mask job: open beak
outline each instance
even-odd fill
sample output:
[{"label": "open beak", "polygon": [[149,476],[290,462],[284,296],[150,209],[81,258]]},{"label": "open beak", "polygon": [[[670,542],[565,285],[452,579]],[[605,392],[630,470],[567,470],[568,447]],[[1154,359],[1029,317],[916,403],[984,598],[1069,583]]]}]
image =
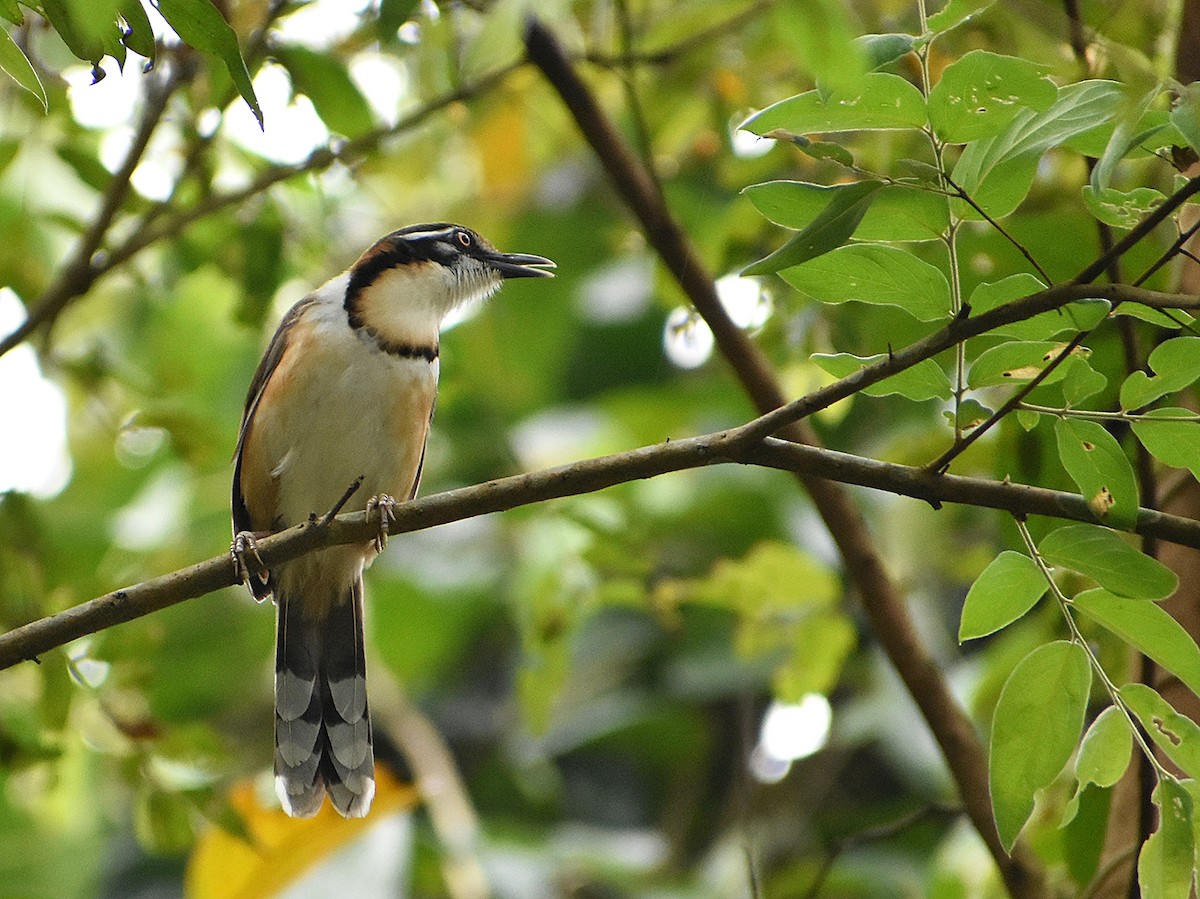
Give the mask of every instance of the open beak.
[{"label": "open beak", "polygon": [[546,269],[553,269],[557,266],[553,261],[545,257],[529,254],[518,254],[494,253],[485,257],[486,263],[505,278],[530,277],[554,277],[553,272]]}]

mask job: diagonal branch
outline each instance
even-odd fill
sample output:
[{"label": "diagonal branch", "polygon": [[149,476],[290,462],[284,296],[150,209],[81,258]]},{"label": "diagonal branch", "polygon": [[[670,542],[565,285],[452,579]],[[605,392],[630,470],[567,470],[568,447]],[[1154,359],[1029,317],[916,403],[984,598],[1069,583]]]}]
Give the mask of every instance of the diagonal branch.
[{"label": "diagonal branch", "polygon": [[[936,504],[950,502],[999,509],[1020,517],[1035,515],[1095,523],[1095,517],[1081,495],[1013,483],[953,475],[933,475],[921,468],[894,464],[772,438],[747,446],[743,436],[755,421],[735,429],[668,442],[440,493],[396,505],[388,533],[395,535],[560,498],[594,492],[623,483],[714,464],[729,463],[753,465],[890,492]],[[0,635],[0,670],[31,659],[70,641],[238,583],[230,555],[224,554],[97,598]],[[256,548],[269,568],[328,546],[368,542],[376,537],[379,522],[362,512],[342,514],[326,524],[315,520],[259,540]],[[1143,508],[1138,514],[1133,531],[1200,549],[1200,522]]]},{"label": "diagonal branch", "polygon": [[0,356],[21,343],[43,326],[50,326],[62,311],[74,298],[87,292],[94,283],[103,264],[103,255],[99,252],[112,224],[130,191],[132,178],[165,111],[171,95],[191,72],[187,54],[177,54],[172,64],[161,67],[165,74],[153,81],[128,151],[106,186],[96,214],[54,279],[32,306],[25,321],[15,330],[0,341]]},{"label": "diagonal branch", "polygon": [[[1021,897],[1044,895],[1044,877],[1037,861],[1022,846],[1010,857],[998,839],[992,815],[985,756],[974,726],[958,704],[931,653],[920,638],[904,603],[902,593],[887,573],[859,509],[837,484],[801,473],[801,481],[838,546],[847,573],[857,587],[874,632],[938,742],[974,827],[984,840],[1011,894]],[[771,364],[759,347],[731,321],[716,293],[714,281],[670,211],[660,190],[599,105],[550,30],[534,18],[526,28],[526,53],[559,94],[617,190],[639,220],[646,237],[711,329],[717,345],[760,414],[784,406],[786,399]],[[798,443],[814,445],[819,442],[808,424],[796,419],[779,432]]]}]

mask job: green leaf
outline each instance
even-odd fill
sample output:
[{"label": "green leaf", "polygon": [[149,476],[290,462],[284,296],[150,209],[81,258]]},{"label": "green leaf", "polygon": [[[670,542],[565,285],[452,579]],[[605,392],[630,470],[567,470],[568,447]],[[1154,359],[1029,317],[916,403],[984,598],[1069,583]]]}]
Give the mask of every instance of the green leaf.
[{"label": "green leaf", "polygon": [[826,94],[813,90],[775,103],[746,120],[740,127],[762,136],[778,128],[796,134],[856,130],[885,130],[923,127],[926,123],[925,102],[919,90],[904,78],[890,73],[872,72],[863,76],[852,92],[834,90]]},{"label": "green leaf", "polygon": [[1200,777],[1200,725],[1178,712],[1154,689],[1141,683],[1132,683],[1122,686],[1118,691],[1121,699],[1135,715],[1155,743],[1180,769],[1193,778]]},{"label": "green leaf", "polygon": [[838,248],[817,259],[782,271],[781,276],[799,291],[822,302],[837,303],[855,300],[866,303],[899,306],[921,321],[940,321],[949,317],[950,294],[948,281],[939,269],[898,248],[876,244],[855,244]]},{"label": "green leaf", "polygon": [[1098,191],[1090,184],[1081,188],[1084,201],[1090,213],[1099,221],[1117,228],[1130,229],[1166,199],[1165,195],[1153,188],[1143,187],[1128,191],[1121,191],[1111,188],[1105,188]]},{"label": "green leaf", "polygon": [[886,33],[882,34],[867,34],[856,38],[854,42],[863,56],[867,69],[873,71],[894,61],[912,51],[915,41],[912,35],[900,33]]},{"label": "green leaf", "polygon": [[1118,707],[1113,705],[1105,709],[1095,720],[1084,735],[1075,764],[1075,771],[1081,788],[1086,784],[1095,784],[1101,787],[1110,787],[1117,783],[1128,768],[1132,751],[1132,734],[1130,724]]},{"label": "green leaf", "polygon": [[1104,627],[1178,677],[1190,689],[1200,695],[1200,648],[1179,622],[1157,604],[1115,595],[1100,587],[1077,595],[1072,601],[1075,606]]},{"label": "green leaf", "polygon": [[1074,357],[1063,364],[1066,371],[1062,381],[1062,389],[1065,403],[1068,408],[1079,408],[1087,399],[1104,390],[1108,382],[1107,377],[1091,367],[1087,360],[1082,357]]},{"label": "green leaf", "polygon": [[[1019,383],[1030,380],[1041,372],[1065,347],[1064,343],[1049,341],[1014,341],[991,348],[980,354],[973,362],[968,376],[969,386],[974,389],[1006,383]],[[1064,363],[1051,372],[1042,383],[1051,385],[1065,376]]]},{"label": "green leaf", "polygon": [[1151,376],[1142,371],[1135,371],[1127,377],[1119,390],[1122,409],[1133,410],[1143,408],[1161,397],[1179,391],[1200,379],[1200,337],[1190,337],[1171,338],[1157,346],[1150,354],[1147,361],[1155,375]]},{"label": "green leaf", "polygon": [[[97,65],[106,54],[105,33],[110,30],[116,32],[115,3],[108,0],[100,0],[94,10],[81,9],[73,0],[42,0],[42,7],[46,17],[72,53],[78,58]],[[102,71],[97,78],[103,77]]]},{"label": "green leaf", "polygon": [[846,167],[854,166],[854,158],[850,151],[838,144],[830,141],[813,140],[801,135],[794,135],[780,130],[767,133],[766,137],[778,140],[788,140],[805,155],[815,159],[830,159]]},{"label": "green leaf", "polygon": [[[952,394],[952,387],[946,374],[934,360],[926,359],[914,366],[863,389],[863,393],[872,396],[900,395],[915,401],[925,401],[933,399],[949,399]],[[849,354],[814,354],[811,359],[824,370],[841,379],[855,373],[864,367],[887,358],[886,354],[861,357]]]},{"label": "green leaf", "polygon": [[861,47],[855,40],[845,5],[839,0],[811,0],[804,4],[779,4],[771,12],[777,35],[789,43],[795,59],[807,70],[822,89],[853,91],[867,69]]},{"label": "green leaf", "polygon": [[864,181],[842,187],[833,192],[828,203],[805,228],[795,235],[784,245],[763,259],[749,266],[743,271],[743,275],[757,275],[774,273],[791,266],[795,266],[823,255],[847,243],[883,184],[876,181]]},{"label": "green leaf", "polygon": [[[1012,214],[1031,188],[1040,156],[1049,149],[1112,118],[1120,108],[1124,95],[1116,82],[1092,80],[1065,86],[1058,90],[1058,99],[1044,112],[1022,109],[1003,133],[967,144],[955,166],[952,177],[989,214],[998,218]],[[962,201],[956,201],[955,208],[962,217],[979,220],[981,216]]]},{"label": "green leaf", "polygon": [[1192,797],[1185,787],[1173,779],[1161,779],[1154,791],[1153,798],[1160,811],[1158,828],[1142,846],[1137,865],[1138,882],[1143,899],[1188,899],[1192,894],[1192,887],[1195,876],[1195,851]]},{"label": "green leaf", "polygon": [[[840,611],[833,610],[807,614],[796,624],[784,630],[791,650],[785,661],[776,668],[772,676],[772,692],[781,702],[796,703],[809,693],[828,693],[836,686],[846,659],[857,644],[856,630],[850,620]],[[771,627],[778,633],[777,626]]]},{"label": "green leaf", "polygon": [[36,72],[22,51],[12,39],[6,30],[0,28],[0,68],[21,87],[33,94],[40,102],[44,111],[48,113],[48,100],[46,92]]},{"label": "green leaf", "polygon": [[1172,123],[1187,141],[1193,150],[1200,152],[1200,83],[1192,82],[1184,87],[1177,102],[1171,112],[1170,118]]},{"label": "green leaf", "polygon": [[123,40],[128,48],[153,63],[156,55],[156,44],[152,26],[140,0],[121,0],[118,10],[127,27]]},{"label": "green leaf", "polygon": [[[1097,299],[1078,301],[1015,323],[997,328],[989,333],[1021,340],[1045,340],[1064,331],[1076,331],[1094,328],[1107,314],[1112,307],[1107,301]],[[972,292],[968,301],[973,315],[977,315],[1015,300],[1038,293],[1046,289],[1046,285],[1031,273],[1018,273],[994,282],[983,282]]]},{"label": "green leaf", "polygon": [[209,0],[152,0],[153,4],[183,41],[197,50],[216,57],[223,62],[236,88],[254,114],[261,128],[263,124],[263,115],[255,94],[248,70],[238,46],[236,34]]},{"label": "green leaf", "polygon": [[1200,422],[1196,422],[1196,413],[1186,409],[1176,408],[1164,408],[1150,411],[1140,420],[1134,422],[1132,426],[1135,435],[1145,448],[1157,459],[1164,464],[1172,467],[1189,469],[1195,478],[1200,479]]},{"label": "green leaf", "polygon": [[[946,197],[930,191],[896,185],[885,185],[877,191],[853,234],[858,240],[915,241],[937,239],[949,225],[949,209]],[[796,181],[774,181],[748,186],[743,192],[763,216],[775,223],[793,229],[804,229],[828,206],[833,196],[846,189],[846,185],[828,186]]]},{"label": "green leaf", "polygon": [[1068,473],[1077,486],[1096,518],[1115,527],[1130,528],[1136,523],[1139,504],[1137,483],[1131,464],[1117,440],[1098,422],[1072,418],[1060,418],[1055,426],[1059,457]]},{"label": "green leaf", "polygon": [[1091,680],[1091,672],[1086,652],[1074,643],[1060,641],[1041,646],[1024,658],[1011,673],[1002,690],[993,715],[989,771],[993,807],[998,833],[1006,851],[1011,849],[1033,809],[1035,792],[1051,783],[1065,766],[1078,741],[1083,724]]},{"label": "green leaf", "polygon": [[945,7],[937,13],[928,17],[927,24],[929,32],[936,34],[944,33],[971,19],[993,5],[996,0],[949,0]]},{"label": "green leaf", "polygon": [[23,21],[23,16],[17,3],[16,0],[0,0],[0,18],[3,18],[15,25],[20,25]]},{"label": "green leaf", "polygon": [[1113,311],[1113,315],[1124,315],[1141,320],[1168,330],[1177,330],[1186,326],[1194,321],[1194,317],[1183,310],[1170,310],[1170,317],[1164,311],[1134,303],[1127,302],[1119,304]]},{"label": "green leaf", "polygon": [[971,586],[962,609],[959,637],[960,642],[989,635],[1018,619],[1031,609],[1049,588],[1045,577],[1035,561],[1027,556],[1013,551],[1004,551],[988,565]]},{"label": "green leaf", "polygon": [[370,106],[351,78],[345,65],[333,55],[298,46],[276,47],[272,52],[288,71],[294,90],[308,97],[319,115],[331,131],[349,137],[356,137],[370,130],[374,125],[374,117]]},{"label": "green leaf", "polygon": [[1112,593],[1136,599],[1162,599],[1172,594],[1178,586],[1178,577],[1161,563],[1138,551],[1114,531],[1096,525],[1076,524],[1058,528],[1043,537],[1038,547],[1045,560],[1053,565],[1066,568],[1088,576]]},{"label": "green leaf", "polygon": [[1086,787],[1091,783],[1106,789],[1115,784],[1128,768],[1132,752],[1132,737],[1131,726],[1121,709],[1112,704],[1100,714],[1085,733],[1075,763],[1077,788],[1064,810],[1061,826],[1065,826],[1074,819]]},{"label": "green leaf", "polygon": [[982,50],[973,50],[946,68],[937,84],[931,90],[928,101],[929,120],[938,134],[948,143],[967,143],[997,134],[1009,125],[1024,108],[1042,112],[1057,101],[1057,87],[1045,77],[1043,68],[1025,59],[1001,55]]}]

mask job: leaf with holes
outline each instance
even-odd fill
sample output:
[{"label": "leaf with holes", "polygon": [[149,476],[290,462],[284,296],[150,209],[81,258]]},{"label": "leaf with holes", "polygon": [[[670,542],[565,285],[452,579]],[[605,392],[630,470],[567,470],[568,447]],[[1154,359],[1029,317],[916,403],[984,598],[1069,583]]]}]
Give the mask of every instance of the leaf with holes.
[{"label": "leaf with holes", "polygon": [[1086,652],[1073,642],[1057,641],[1037,648],[1022,660],[1010,674],[1001,692],[993,717],[989,766],[989,779],[997,831],[1006,850],[1010,850],[1033,810],[1035,793],[1052,782],[1065,766],[1078,742],[1083,724],[1091,681],[1091,672]]},{"label": "leaf with holes", "polygon": [[1043,537],[1038,546],[1039,551],[1048,563],[1084,574],[1115,594],[1135,599],[1159,600],[1171,595],[1178,586],[1178,577],[1166,566],[1134,548],[1116,532],[1096,525],[1076,524],[1058,528]]},{"label": "leaf with holes", "polygon": [[[915,401],[925,401],[933,399],[950,399],[953,390],[946,374],[934,359],[926,359],[919,363],[862,390],[865,394],[878,397],[900,395]],[[886,354],[861,357],[848,354],[814,354],[811,359],[824,370],[841,379],[855,373],[864,367],[887,358]]]},{"label": "leaf with holes", "polygon": [[1119,696],[1135,715],[1145,731],[1170,759],[1183,771],[1193,778],[1200,778],[1200,725],[1178,712],[1153,688],[1141,683],[1131,683],[1120,687]]},{"label": "leaf with holes", "polygon": [[1146,406],[1163,396],[1179,391],[1200,379],[1200,337],[1176,337],[1159,344],[1150,354],[1147,361],[1155,375],[1148,375],[1143,371],[1136,371],[1130,374],[1121,386],[1120,397],[1122,409],[1135,410]]},{"label": "leaf with holes", "polygon": [[1143,845],[1138,858],[1137,870],[1140,895],[1145,899],[1186,899],[1193,894],[1192,889],[1196,874],[1195,863],[1195,832],[1193,826],[1193,799],[1186,787],[1173,779],[1160,779],[1153,793],[1153,801],[1159,808],[1159,827]]},{"label": "leaf with holes", "polygon": [[959,636],[960,642],[992,634],[1027,613],[1047,591],[1048,585],[1044,575],[1034,560],[1023,554],[1011,551],[1004,551],[988,565],[971,586],[962,609]]},{"label": "leaf with holes", "polygon": [[1028,60],[993,53],[983,50],[973,50],[947,67],[928,96],[928,117],[938,135],[950,143],[966,143],[995,135],[1010,125],[1022,110],[1029,109],[1039,112],[1047,110],[1058,98],[1058,88],[1046,77],[1043,68]]},{"label": "leaf with holes", "polygon": [[1058,452],[1061,461],[1097,519],[1121,528],[1131,527],[1136,523],[1139,501],[1136,478],[1131,464],[1117,440],[1099,422],[1070,418],[1060,418],[1055,425]]},{"label": "leaf with holes", "polygon": [[917,88],[900,76],[883,72],[871,72],[858,79],[854,90],[836,90],[826,93],[812,90],[775,103],[747,119],[738,127],[762,136],[775,129],[782,129],[795,134],[823,133],[835,131],[861,130],[918,129],[926,124],[925,100]]},{"label": "leaf with holes", "polygon": [[857,228],[883,184],[876,181],[864,181],[843,187],[832,194],[827,205],[812,220],[809,224],[781,247],[763,259],[747,267],[742,274],[747,275],[769,274],[813,260],[845,244]]},{"label": "leaf with holes", "polygon": [[[1057,100],[1043,112],[1023,108],[1001,134],[970,143],[964,149],[953,169],[952,178],[992,217],[1001,218],[1012,213],[1030,191],[1042,153],[1074,137],[1112,120],[1118,113],[1124,100],[1124,95],[1119,83],[1092,79],[1059,88]],[[963,201],[955,201],[955,211],[966,219],[982,220],[982,216]]]},{"label": "leaf with holes", "polygon": [[1082,189],[1083,200],[1088,209],[1097,220],[1111,226],[1126,229],[1132,228],[1143,218],[1166,199],[1165,195],[1156,189],[1145,187],[1123,192],[1113,188],[1096,189],[1091,185],[1085,185]]},{"label": "leaf with holes", "polygon": [[[1022,383],[1036,377],[1064,348],[1065,344],[1052,341],[1013,341],[986,350],[972,363],[968,378],[968,385],[973,389],[1007,383]],[[1060,365],[1041,382],[1047,385],[1055,383],[1065,375],[1064,365]],[[1082,349],[1077,347],[1076,354],[1087,353]]]},{"label": "leaf with holes", "polygon": [[1072,601],[1074,605],[1098,623],[1176,676],[1190,689],[1200,695],[1200,648],[1180,623],[1158,605],[1115,595],[1100,587],[1077,595]]}]

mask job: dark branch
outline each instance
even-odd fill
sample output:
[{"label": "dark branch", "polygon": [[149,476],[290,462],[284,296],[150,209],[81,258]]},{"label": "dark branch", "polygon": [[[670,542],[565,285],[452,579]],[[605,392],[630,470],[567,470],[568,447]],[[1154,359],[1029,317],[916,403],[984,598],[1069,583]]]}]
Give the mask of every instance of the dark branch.
[{"label": "dark branch", "polygon": [[[881,490],[932,502],[961,503],[1004,510],[1018,516],[1037,515],[1096,523],[1093,513],[1080,495],[1012,483],[949,475],[935,476],[920,468],[892,464],[773,438],[747,447],[743,436],[756,422],[737,429],[673,441],[454,490],[396,505],[388,533],[395,535],[540,502],[593,492],[623,483],[717,463],[749,464]],[[237,583],[237,573],[228,552],[204,562],[113,592],[0,635],[0,670],[76,639]],[[256,542],[263,562],[270,568],[323,547],[368,542],[378,534],[378,521],[362,512],[344,514],[327,523],[310,521]],[[1200,549],[1200,522],[1151,510],[1139,510],[1134,532]]]}]

